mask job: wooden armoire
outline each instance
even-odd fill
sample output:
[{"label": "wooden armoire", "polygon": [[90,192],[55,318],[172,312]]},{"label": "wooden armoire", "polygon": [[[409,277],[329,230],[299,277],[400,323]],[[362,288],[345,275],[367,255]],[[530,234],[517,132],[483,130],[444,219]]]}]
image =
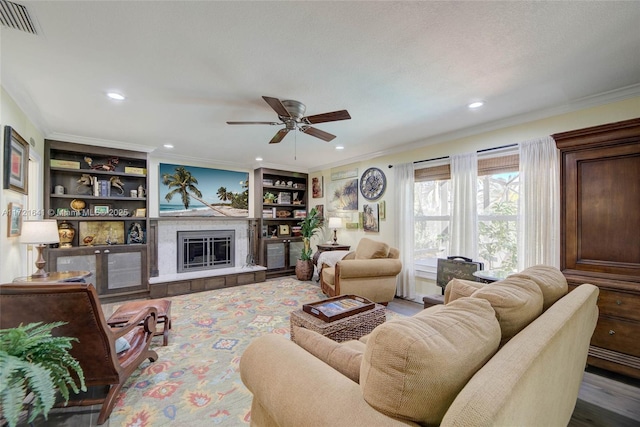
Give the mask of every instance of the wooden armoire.
[{"label": "wooden armoire", "polygon": [[587,364],[640,379],[640,118],[561,133],[553,135],[561,155],[561,267],[571,289],[583,283],[591,283],[599,287],[599,318],[590,346]]}]

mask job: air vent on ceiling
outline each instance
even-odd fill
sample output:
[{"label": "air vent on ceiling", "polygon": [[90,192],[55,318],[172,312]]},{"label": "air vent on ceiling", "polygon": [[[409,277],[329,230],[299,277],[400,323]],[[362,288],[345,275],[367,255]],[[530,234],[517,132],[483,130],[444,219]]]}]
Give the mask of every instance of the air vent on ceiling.
[{"label": "air vent on ceiling", "polygon": [[5,0],[0,0],[0,23],[4,26],[33,34],[37,34],[36,31],[35,26],[30,16],[26,7],[22,5]]}]

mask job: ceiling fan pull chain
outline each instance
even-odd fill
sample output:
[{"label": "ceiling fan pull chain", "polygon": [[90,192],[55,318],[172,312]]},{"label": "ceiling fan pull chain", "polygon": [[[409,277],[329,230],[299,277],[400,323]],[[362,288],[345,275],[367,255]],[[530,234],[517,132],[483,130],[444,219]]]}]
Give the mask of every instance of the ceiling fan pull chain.
[{"label": "ceiling fan pull chain", "polygon": [[297,160],[297,132],[298,131],[294,130],[294,160]]}]

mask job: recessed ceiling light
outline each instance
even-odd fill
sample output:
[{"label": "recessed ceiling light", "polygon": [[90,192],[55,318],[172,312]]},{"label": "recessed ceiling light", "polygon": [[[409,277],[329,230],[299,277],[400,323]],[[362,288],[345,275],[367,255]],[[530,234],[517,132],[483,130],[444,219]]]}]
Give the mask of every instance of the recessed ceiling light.
[{"label": "recessed ceiling light", "polygon": [[171,144],[167,144],[169,143],[165,144],[164,143],[163,147],[169,149],[171,149],[175,147]]},{"label": "recessed ceiling light", "polygon": [[344,146],[339,145],[334,148],[337,150],[343,150],[344,148]]},{"label": "recessed ceiling light", "polygon": [[262,157],[261,157],[256,157],[255,160],[259,162],[264,160],[263,159]]},{"label": "recessed ceiling light", "polygon": [[125,96],[119,93],[115,92],[108,92],[107,95],[110,99],[121,101],[125,99]]},{"label": "recessed ceiling light", "polygon": [[478,108],[484,105],[484,102],[482,101],[475,101],[477,102],[470,103],[467,108],[474,109]]}]

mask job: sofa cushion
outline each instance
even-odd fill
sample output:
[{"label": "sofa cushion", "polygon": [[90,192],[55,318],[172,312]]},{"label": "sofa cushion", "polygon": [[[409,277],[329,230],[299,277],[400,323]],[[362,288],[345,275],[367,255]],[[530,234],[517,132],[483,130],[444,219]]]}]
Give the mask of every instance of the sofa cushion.
[{"label": "sofa cushion", "polygon": [[506,279],[499,281],[483,287],[475,291],[472,295],[473,298],[481,298],[489,301],[494,310],[501,329],[502,340],[501,344],[505,343],[535,319],[542,313],[543,299],[541,290],[532,280],[510,276]]},{"label": "sofa cushion", "polygon": [[344,345],[328,338],[314,331],[293,325],[296,343],[301,347],[339,372],[356,382],[359,382],[360,369],[364,348],[362,343],[351,345],[348,344]]},{"label": "sofa cushion", "polygon": [[500,341],[500,328],[490,304],[483,299],[461,298],[449,304],[430,307],[411,317],[389,321],[375,328],[368,338],[360,373],[360,384],[364,399],[377,410],[390,416],[420,423],[437,425],[456,396],[478,369],[490,359],[497,349]]},{"label": "sofa cushion", "polygon": [[464,297],[468,297],[472,295],[475,291],[487,285],[484,283],[461,279],[453,278],[447,285],[445,289],[444,298],[444,303],[446,304],[457,299]]},{"label": "sofa cushion", "polygon": [[559,299],[568,294],[568,285],[565,277],[560,270],[551,266],[541,265],[537,265],[528,268],[519,273],[509,276],[512,277],[518,277],[532,280],[540,287],[543,297],[543,311],[545,311]]},{"label": "sofa cushion", "polygon": [[383,258],[387,258],[389,253],[389,245],[383,242],[379,242],[368,238],[362,238],[359,242],[355,252],[355,259],[366,259]]}]

